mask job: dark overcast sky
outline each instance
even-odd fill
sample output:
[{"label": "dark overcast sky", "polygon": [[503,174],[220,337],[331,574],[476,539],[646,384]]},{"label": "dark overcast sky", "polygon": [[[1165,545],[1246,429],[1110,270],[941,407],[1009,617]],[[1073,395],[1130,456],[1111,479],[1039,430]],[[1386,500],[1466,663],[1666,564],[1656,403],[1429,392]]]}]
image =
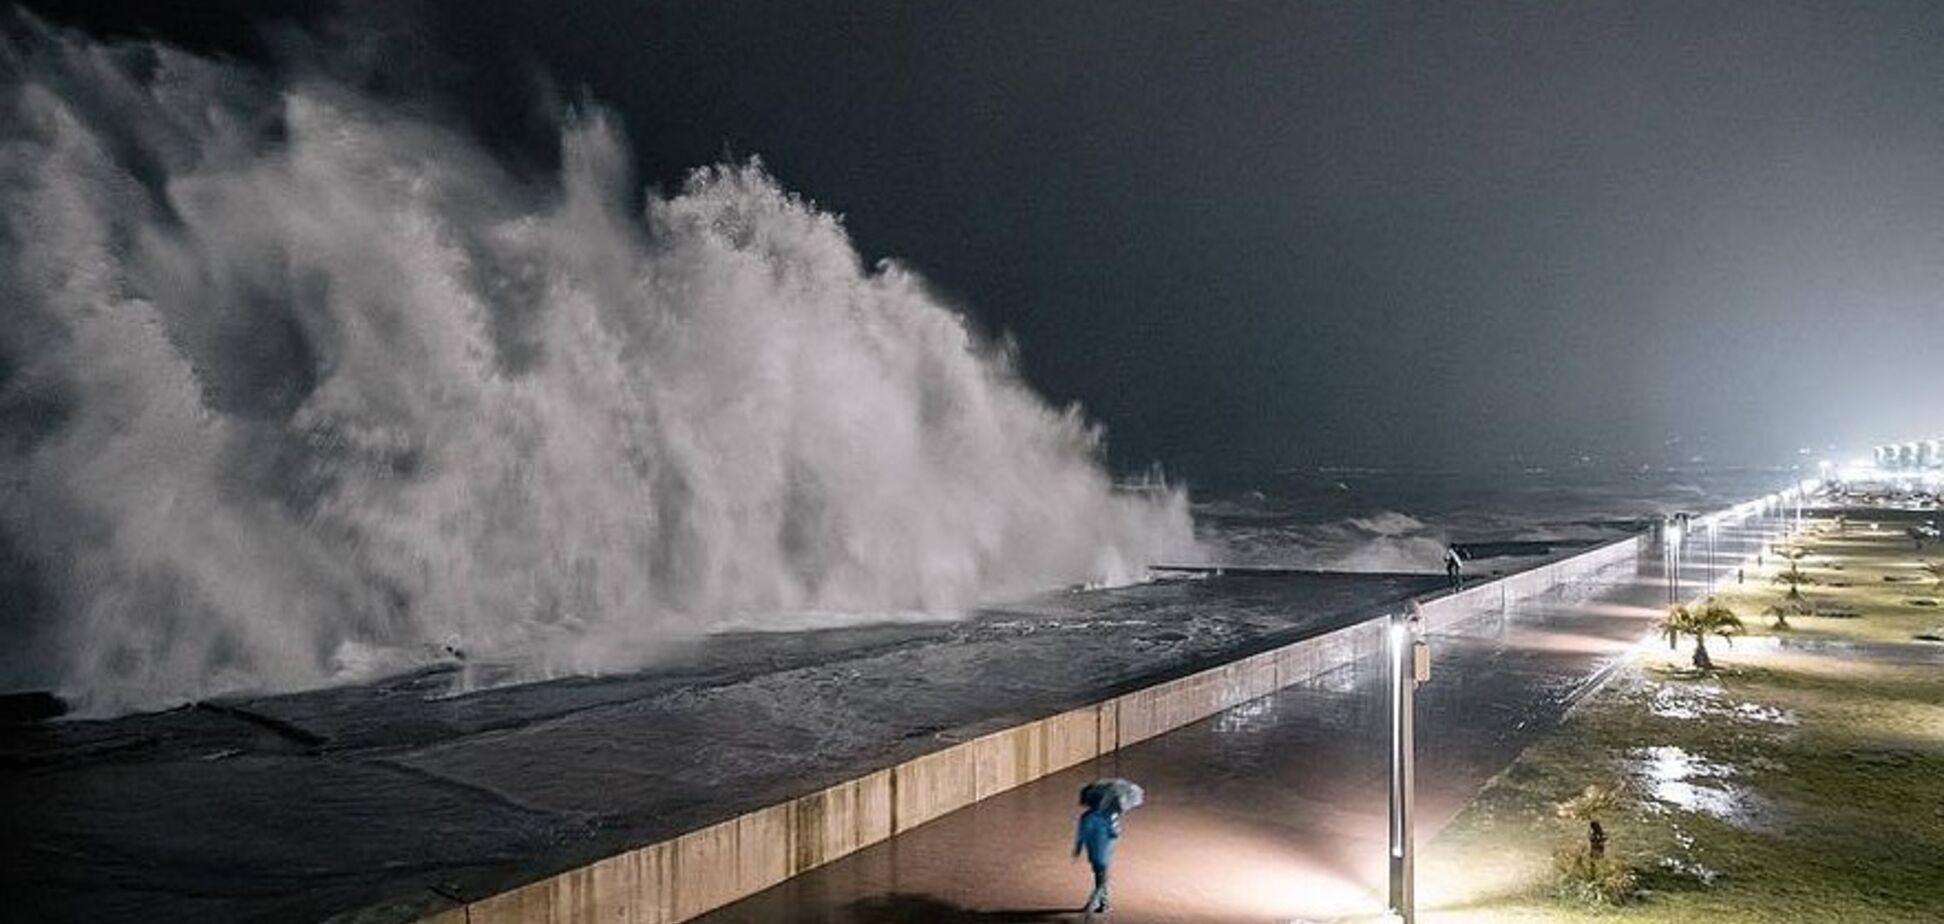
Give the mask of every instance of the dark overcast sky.
[{"label": "dark overcast sky", "polygon": [[375,42],[375,86],[436,102],[513,158],[546,169],[556,100],[585,95],[618,111],[635,140],[644,180],[671,187],[687,169],[724,156],[760,155],[785,184],[844,216],[865,254],[904,259],[988,329],[1016,337],[1030,381],[1108,424],[1115,461],[1207,472],[1330,462],[1564,460],[1585,451],[1610,460],[1779,460],[1798,447],[1944,432],[1944,4],[1640,3],[1500,6],[1290,3],[697,3],[472,1],[293,12],[293,5],[221,3],[163,14],[125,3],[49,11],[58,20],[151,33],[235,55],[261,55],[263,23],[295,19],[313,32]]}]

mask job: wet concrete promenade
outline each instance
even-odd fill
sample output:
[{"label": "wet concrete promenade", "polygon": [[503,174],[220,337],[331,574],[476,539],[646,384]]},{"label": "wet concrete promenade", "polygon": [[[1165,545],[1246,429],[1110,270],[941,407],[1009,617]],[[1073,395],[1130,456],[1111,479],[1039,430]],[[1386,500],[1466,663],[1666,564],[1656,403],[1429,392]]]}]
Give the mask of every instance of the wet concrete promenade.
[{"label": "wet concrete promenade", "polygon": [[147,715],[0,729],[0,884],[13,912],[35,922],[315,922],[406,922],[802,795],[964,740],[1364,620],[1438,588],[1442,578],[1422,575],[1293,574],[1273,577],[1176,581],[1086,593],[1055,593],[947,621],[890,623],[820,631],[711,636],[669,653],[665,664],[633,673],[495,688],[454,696],[451,673],[431,672],[367,685],[264,698],[239,698]]},{"label": "wet concrete promenade", "polygon": [[[1073,921],[1090,884],[1086,865],[1069,857],[1077,789],[1094,776],[1123,775],[1147,786],[1151,802],[1129,815],[1114,869],[1112,922],[1277,922],[1323,920],[1382,911],[1385,872],[1388,703],[1381,665],[1372,659],[1096,761],[987,800],[699,919],[707,924]],[[1647,636],[1671,594],[1667,572],[1651,552],[1636,570],[1514,605],[1502,613],[1433,637],[1433,680],[1419,691],[1418,840],[1426,841],[1528,744],[1555,725]],[[1755,519],[1687,542],[1679,595],[1697,595],[1712,577],[1733,582],[1736,569],[1781,524]]]}]

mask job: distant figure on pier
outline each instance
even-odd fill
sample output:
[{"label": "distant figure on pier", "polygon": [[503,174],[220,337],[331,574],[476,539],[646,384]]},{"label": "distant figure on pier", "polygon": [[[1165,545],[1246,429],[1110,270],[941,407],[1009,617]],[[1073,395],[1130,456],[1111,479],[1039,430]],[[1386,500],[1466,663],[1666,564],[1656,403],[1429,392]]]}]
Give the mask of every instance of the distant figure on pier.
[{"label": "distant figure on pier", "polygon": [[1455,547],[1448,546],[1445,555],[1445,563],[1447,574],[1454,587],[1462,587],[1462,558]]}]

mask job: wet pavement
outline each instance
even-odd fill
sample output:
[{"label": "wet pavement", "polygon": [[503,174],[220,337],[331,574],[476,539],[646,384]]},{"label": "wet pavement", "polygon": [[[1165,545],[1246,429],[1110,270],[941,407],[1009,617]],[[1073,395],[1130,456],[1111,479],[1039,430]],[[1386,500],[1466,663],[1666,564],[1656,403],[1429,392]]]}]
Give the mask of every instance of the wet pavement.
[{"label": "wet pavement", "polygon": [[123,719],[0,727],[0,886],[12,912],[32,921],[314,921],[354,913],[362,923],[405,921],[809,792],[936,749],[943,741],[1027,721],[1375,616],[1443,583],[1436,575],[1304,574],[1166,582],[1085,593],[1056,593],[952,620],[805,632],[714,636],[670,653],[665,666],[630,674],[504,687],[455,696],[449,673],[431,672],[375,684],[270,698],[241,698]]},{"label": "wet pavement", "polygon": [[[263,699],[238,698],[154,715],[0,728],[0,883],[13,911],[35,921],[406,921],[935,750],[939,741],[1026,721],[1373,617],[1443,583],[1437,576],[1298,573],[1166,582],[1118,590],[1053,594],[953,621],[702,639],[655,670],[453,694],[451,677],[434,671],[375,684]],[[1367,907],[1381,861],[1383,708],[1364,664],[957,814],[723,911],[712,921],[1034,920],[1084,894],[1085,869],[1064,857],[1073,791],[1092,772],[1122,772],[1151,785],[1155,803],[1132,818],[1116,891],[1128,920],[1267,920],[1294,910]],[[1454,810],[1652,620],[1667,591],[1652,563],[1636,578],[1515,612],[1471,634],[1439,640],[1437,678],[1425,689],[1422,789],[1427,822]],[[1718,553],[1729,561],[1732,530]]]},{"label": "wet pavement", "polygon": [[[705,924],[1079,921],[1076,909],[1091,885],[1086,865],[1069,857],[1078,787],[1095,776],[1125,776],[1146,785],[1150,802],[1129,815],[1114,867],[1112,922],[1287,922],[1372,914],[1382,910],[1386,874],[1388,689],[1375,658],[990,799],[699,919]],[[1418,840],[1427,841],[1489,780],[1603,680],[1647,636],[1670,596],[1669,580],[1658,556],[1650,552],[1637,569],[1515,605],[1506,612],[1433,637],[1433,679],[1418,691]],[[1700,594],[1710,578],[1728,581],[1778,524],[1755,520],[1691,545],[1681,569],[1681,597]]]}]

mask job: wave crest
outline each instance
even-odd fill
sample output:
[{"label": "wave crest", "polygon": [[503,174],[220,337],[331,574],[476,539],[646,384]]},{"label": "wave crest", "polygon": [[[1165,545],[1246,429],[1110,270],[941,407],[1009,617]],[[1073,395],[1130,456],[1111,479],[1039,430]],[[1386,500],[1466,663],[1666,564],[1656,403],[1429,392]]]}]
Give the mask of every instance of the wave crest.
[{"label": "wave crest", "polygon": [[0,485],[9,579],[34,592],[4,617],[22,639],[0,683],[54,686],[92,712],[152,706],[234,690],[292,690],[400,668],[455,650],[517,664],[519,677],[623,668],[652,656],[658,641],[772,613],[942,611],[1061,584],[1126,582],[1194,541],[1180,492],[1117,492],[1096,458],[1098,435],[1077,410],[1051,408],[911,272],[893,263],[863,267],[838,218],[783,190],[756,161],[708,167],[633,213],[626,144],[602,111],[581,112],[563,128],[562,175],[547,182],[521,181],[467,139],[321,79],[272,87],[262,75],[151,44],[102,44],[29,24],[0,57],[0,107],[19,129],[0,152],[0,256],[9,316],[0,340]]}]

